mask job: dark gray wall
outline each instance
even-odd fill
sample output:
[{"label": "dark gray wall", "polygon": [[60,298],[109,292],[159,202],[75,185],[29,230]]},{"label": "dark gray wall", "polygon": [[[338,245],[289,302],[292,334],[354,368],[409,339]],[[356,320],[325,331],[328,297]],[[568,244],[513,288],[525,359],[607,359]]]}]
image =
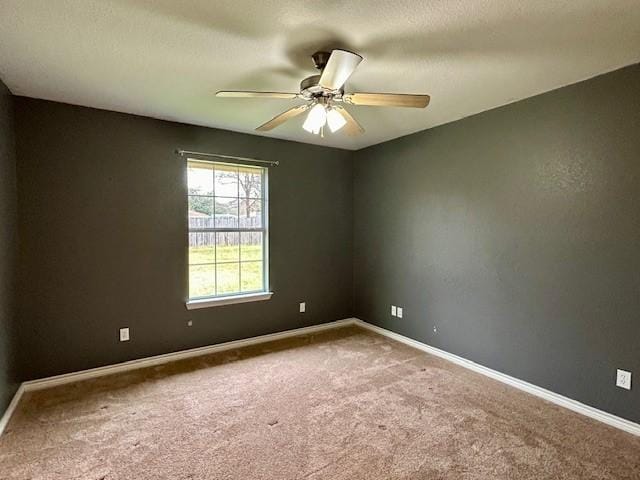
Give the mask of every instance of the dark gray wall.
[{"label": "dark gray wall", "polygon": [[[30,99],[16,98],[20,248],[19,291],[21,379],[28,379],[308,325],[356,315],[364,319],[634,421],[640,421],[640,390],[624,391],[614,387],[616,367],[640,372],[640,252],[640,66],[632,67],[431,130],[354,153]],[[282,165],[271,170],[271,282],[276,294],[271,301],[186,311],[186,236],[184,162],[172,152],[177,147],[281,160]],[[3,255],[15,248],[15,191],[12,185],[12,153],[2,155],[2,223],[8,225],[0,239]],[[6,400],[16,386],[9,361],[16,346],[6,340],[0,345]],[[11,310],[11,268],[1,271],[3,313]],[[3,114],[1,149],[10,152],[10,116]],[[130,326],[133,340],[118,343],[118,327]],[[390,304],[404,306],[404,319],[390,317]],[[307,300],[307,314],[297,313],[297,302]],[[356,305],[352,308],[352,271]]]},{"label": "dark gray wall", "polygon": [[[25,380],[183,349],[295,328],[350,317],[352,309],[352,165],[350,152],[156,120],[140,117],[17,97],[18,186],[20,209],[20,313],[23,346],[22,375]],[[270,279],[274,295],[270,301],[186,311],[184,303],[187,294],[186,235],[186,169],[184,160],[173,154],[176,147],[277,160],[282,164],[270,170]],[[131,327],[131,342],[118,342],[118,328]],[[298,314],[298,301],[307,301],[307,314]],[[194,321],[193,327],[186,327],[189,319]]]},{"label": "dark gray wall", "polygon": [[[640,69],[638,65],[424,132],[359,151],[354,166],[354,247],[355,314],[360,318],[626,418],[640,422],[640,387],[629,392],[615,387],[616,368],[628,369],[640,376]],[[390,317],[390,304],[404,306],[404,319]]]},{"label": "dark gray wall", "polygon": [[17,344],[15,332],[15,295],[16,291],[15,270],[17,247],[17,235],[16,216],[17,206],[14,125],[13,98],[4,84],[0,80],[0,416],[9,403],[18,386],[16,374],[16,354]]}]

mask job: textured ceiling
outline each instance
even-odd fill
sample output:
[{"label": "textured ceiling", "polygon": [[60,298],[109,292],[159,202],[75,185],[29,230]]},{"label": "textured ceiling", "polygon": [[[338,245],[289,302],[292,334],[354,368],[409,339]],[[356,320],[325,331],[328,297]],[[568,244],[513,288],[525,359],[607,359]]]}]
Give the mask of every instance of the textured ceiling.
[{"label": "textured ceiling", "polygon": [[426,110],[350,106],[350,110],[366,129],[365,135],[355,139],[339,133],[320,138],[301,130],[302,117],[272,131],[269,136],[352,149],[356,149],[438,125],[640,61],[640,0],[527,1],[499,0],[384,0],[348,1],[326,0],[298,1],[260,0],[0,0],[0,76],[15,94],[251,133],[255,127],[299,101],[214,98],[219,89],[242,89],[298,91],[299,80],[315,72],[309,55],[318,49],[341,47],[361,53],[365,59],[347,85],[347,91],[374,91],[430,94],[433,100]]}]

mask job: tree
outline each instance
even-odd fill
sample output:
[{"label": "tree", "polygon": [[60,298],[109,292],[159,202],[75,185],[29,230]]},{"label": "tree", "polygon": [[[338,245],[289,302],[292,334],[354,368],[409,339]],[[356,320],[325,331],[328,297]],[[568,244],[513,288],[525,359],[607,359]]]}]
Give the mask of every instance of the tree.
[{"label": "tree", "polygon": [[[258,219],[261,205],[261,201],[258,197],[262,196],[262,175],[257,172],[255,173],[249,169],[238,171],[216,170],[216,182],[223,184],[229,185],[238,183],[239,189],[239,199],[228,203],[219,203],[215,213],[227,215],[239,215],[246,219],[244,223],[248,224],[253,221],[248,219]],[[209,216],[214,215],[214,203],[210,197],[200,196],[197,189],[189,189],[190,201],[190,210]],[[240,206],[240,212],[237,211]]]},{"label": "tree", "polygon": [[237,180],[239,185],[240,208],[241,212],[240,215],[249,218],[258,210],[261,204],[261,200],[254,197],[260,197],[262,193],[262,174],[249,171],[242,171],[241,169],[239,173],[228,171],[218,171],[218,178],[220,182],[235,183]]},{"label": "tree", "polygon": [[189,207],[190,210],[210,216],[213,216],[213,203],[209,197],[198,196],[198,189],[189,189],[190,200]]}]

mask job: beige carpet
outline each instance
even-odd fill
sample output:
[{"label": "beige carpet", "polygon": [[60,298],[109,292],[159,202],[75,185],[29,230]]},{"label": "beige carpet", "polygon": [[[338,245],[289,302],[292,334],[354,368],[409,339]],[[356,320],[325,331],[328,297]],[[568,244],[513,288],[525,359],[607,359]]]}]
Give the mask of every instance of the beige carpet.
[{"label": "beige carpet", "polygon": [[85,479],[89,480],[188,479],[326,479],[523,479],[640,479],[640,439],[560,408],[452,364],[368,332],[351,327],[308,337],[301,337],[30,393],[24,397],[0,442],[0,479]]}]

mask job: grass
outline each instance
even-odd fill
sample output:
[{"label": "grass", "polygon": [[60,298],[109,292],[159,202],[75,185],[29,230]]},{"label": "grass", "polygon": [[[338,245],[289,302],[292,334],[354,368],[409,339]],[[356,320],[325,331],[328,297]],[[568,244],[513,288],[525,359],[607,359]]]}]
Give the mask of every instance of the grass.
[{"label": "grass", "polygon": [[239,246],[217,246],[217,252],[214,244],[209,246],[189,247],[189,265],[200,264],[225,262],[240,261],[248,261],[252,260],[257,261],[262,261],[262,245],[242,245],[239,249]]},{"label": "grass", "polygon": [[[218,246],[216,251],[216,246],[189,247],[189,294],[191,298],[198,297],[262,290],[263,278],[262,245],[244,245],[240,246]],[[222,262],[239,262],[242,258],[242,263],[219,263]]]}]

